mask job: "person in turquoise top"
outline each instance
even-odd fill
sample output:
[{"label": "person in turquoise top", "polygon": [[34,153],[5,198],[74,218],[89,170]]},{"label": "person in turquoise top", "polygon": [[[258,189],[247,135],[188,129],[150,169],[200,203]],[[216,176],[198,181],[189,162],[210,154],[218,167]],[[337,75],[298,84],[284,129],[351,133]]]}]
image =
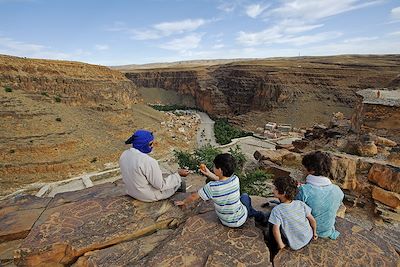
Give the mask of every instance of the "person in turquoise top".
[{"label": "person in turquoise top", "polygon": [[336,214],[342,202],[344,195],[341,189],[336,185],[334,185],[328,177],[330,172],[331,164],[331,157],[326,153],[317,151],[305,155],[302,160],[302,164],[305,168],[307,174],[306,179],[306,184],[300,186],[296,199],[304,202],[312,209],[312,213],[317,223],[317,235],[320,237],[324,237],[336,240],[340,233],[335,228],[335,224]]}]

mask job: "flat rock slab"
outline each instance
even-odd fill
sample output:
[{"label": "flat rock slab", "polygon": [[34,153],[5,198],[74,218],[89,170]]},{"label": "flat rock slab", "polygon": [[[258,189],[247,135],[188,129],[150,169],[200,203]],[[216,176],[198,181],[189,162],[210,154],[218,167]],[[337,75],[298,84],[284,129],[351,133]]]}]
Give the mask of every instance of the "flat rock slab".
[{"label": "flat rock slab", "polygon": [[90,251],[101,249],[145,235],[149,234],[159,229],[167,228],[173,222],[183,217],[183,212],[169,200],[152,203],[146,203],[135,200],[127,196],[81,199],[77,201],[47,209],[42,215],[40,221],[31,231],[17,251],[16,264],[26,266],[35,266],[69,264],[74,263],[78,257]]},{"label": "flat rock slab", "polygon": [[336,223],[336,227],[341,234],[337,240],[333,240],[320,238],[316,241],[314,241],[302,249],[295,251],[286,248],[279,252],[274,259],[274,267],[291,266],[377,266],[381,267],[386,266],[399,266],[400,262],[400,258],[395,249],[379,236],[352,223],[343,219],[337,218]]},{"label": "flat rock slab", "polygon": [[121,180],[113,183],[107,183],[99,185],[86,189],[78,191],[61,193],[56,195],[55,196],[49,205],[50,208],[58,206],[64,204],[74,202],[91,199],[106,198],[122,196],[126,194],[125,191],[124,185]]},{"label": "flat rock slab", "polygon": [[81,267],[96,266],[100,267],[119,266],[137,266],[137,261],[144,257],[161,243],[165,239],[175,231],[171,230],[161,230],[149,236],[144,237],[134,240],[125,242],[115,245],[111,247],[86,253],[84,256],[80,257],[73,267]]},{"label": "flat rock slab", "polygon": [[0,202],[0,243],[6,241],[14,240],[19,239],[26,237],[34,224],[45,209],[51,199],[49,198],[40,198],[32,196],[23,196],[21,197],[16,197],[6,201]]},{"label": "flat rock slab", "polygon": [[169,238],[155,251],[138,263],[138,266],[272,266],[269,260],[270,256],[268,249],[264,241],[262,231],[255,227],[253,219],[246,222],[244,226],[234,229],[223,226],[217,217],[214,211],[210,211],[203,214],[192,216]]}]

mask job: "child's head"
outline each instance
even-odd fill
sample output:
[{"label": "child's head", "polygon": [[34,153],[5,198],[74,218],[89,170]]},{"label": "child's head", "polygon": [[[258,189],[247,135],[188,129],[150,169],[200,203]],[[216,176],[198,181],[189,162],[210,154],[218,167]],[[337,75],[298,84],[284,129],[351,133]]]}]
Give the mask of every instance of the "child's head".
[{"label": "child's head", "polygon": [[331,166],[331,160],[330,156],[326,153],[320,151],[316,151],[308,154],[304,156],[302,160],[302,164],[306,169],[308,173],[318,176],[323,176],[328,177],[330,172]]},{"label": "child's head", "polygon": [[220,175],[214,171],[214,173],[218,176],[230,177],[233,174],[236,167],[236,163],[235,160],[231,154],[227,153],[222,153],[224,154],[218,154],[215,158],[213,162],[216,169],[220,169],[222,173]]},{"label": "child's head", "polygon": [[280,196],[284,196],[287,200],[293,200],[297,194],[298,190],[297,181],[289,176],[284,176],[282,177],[278,177],[274,179],[273,183],[275,187],[274,191],[274,195],[280,199],[281,199]]}]

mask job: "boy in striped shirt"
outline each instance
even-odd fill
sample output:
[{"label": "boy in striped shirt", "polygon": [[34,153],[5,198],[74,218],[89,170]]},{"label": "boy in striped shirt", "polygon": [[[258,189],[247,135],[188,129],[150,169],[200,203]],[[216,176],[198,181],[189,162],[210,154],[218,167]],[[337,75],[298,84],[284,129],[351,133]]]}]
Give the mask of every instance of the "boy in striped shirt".
[{"label": "boy in striped shirt", "polygon": [[207,168],[204,170],[200,169],[201,172],[213,181],[209,182],[196,193],[192,193],[189,197],[182,201],[176,201],[174,205],[185,206],[201,197],[204,201],[211,199],[214,203],[215,210],[218,217],[223,225],[234,228],[242,226],[246,222],[247,216],[247,210],[240,200],[240,189],[239,178],[234,174],[235,166],[235,159],[228,153],[224,153],[216,156],[213,162],[214,166],[213,173]]},{"label": "boy in striped shirt", "polygon": [[311,214],[311,208],[301,201],[297,200],[293,200],[298,192],[297,181],[287,175],[286,177],[279,177],[274,180],[274,187],[273,192],[275,196],[280,200],[280,204],[273,208],[268,220],[272,225],[272,233],[279,249],[283,248],[287,245],[283,242],[281,233],[283,234],[285,240],[291,249],[297,250],[305,246],[313,239],[317,239],[318,237],[316,231],[316,222],[314,218]]}]

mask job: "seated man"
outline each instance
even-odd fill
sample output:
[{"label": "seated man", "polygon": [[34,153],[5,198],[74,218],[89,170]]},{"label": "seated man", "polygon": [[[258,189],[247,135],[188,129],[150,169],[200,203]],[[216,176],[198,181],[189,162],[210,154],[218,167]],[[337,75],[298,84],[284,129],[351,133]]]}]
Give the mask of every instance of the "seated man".
[{"label": "seated man", "polygon": [[151,202],[165,199],[171,196],[179,189],[185,190],[185,184],[180,177],[185,177],[188,175],[188,171],[183,169],[164,178],[161,170],[157,161],[148,155],[152,150],[154,138],[153,134],[146,130],[138,130],[124,143],[128,144],[132,144],[132,148],[124,151],[121,156],[119,161],[122,177],[126,187],[127,194],[139,200],[146,202]]}]

